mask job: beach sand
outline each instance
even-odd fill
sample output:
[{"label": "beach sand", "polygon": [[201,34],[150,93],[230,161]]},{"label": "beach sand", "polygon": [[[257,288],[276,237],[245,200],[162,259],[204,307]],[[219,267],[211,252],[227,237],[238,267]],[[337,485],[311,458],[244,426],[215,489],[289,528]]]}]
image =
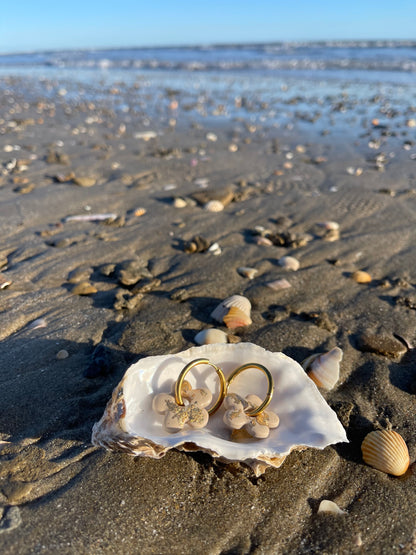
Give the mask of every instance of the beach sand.
[{"label": "beach sand", "polygon": [[[392,134],[376,124],[358,122],[346,132],[321,133],[322,129],[280,129],[233,120],[194,117],[174,104],[144,127],[142,115],[124,115],[99,102],[69,102],[64,95],[27,100],[12,80],[1,102],[0,270],[2,274],[0,344],[0,549],[3,554],[59,553],[64,554],[181,554],[416,553],[416,487],[412,466],[402,478],[392,477],[364,464],[359,447],[366,434],[374,429],[391,427],[405,438],[413,463],[416,453],[415,400],[416,219],[415,146],[405,112],[390,123]],[[141,357],[179,352],[193,345],[197,331],[215,325],[209,314],[219,301],[233,294],[243,294],[251,300],[253,324],[235,331],[236,337],[274,351],[281,351],[300,362],[311,354],[339,346],[344,352],[339,383],[330,392],[321,392],[346,429],[350,443],[292,453],[279,469],[269,469],[257,479],[249,468],[214,461],[208,454],[171,451],[161,461],[109,452],[91,445],[91,431],[128,366]],[[305,239],[287,246],[259,245],[254,231],[257,226]],[[220,246],[221,254],[184,252],[185,244],[196,235]],[[347,514],[337,515],[316,513],[322,498],[336,502]],[[209,212],[199,202],[223,196],[229,190],[223,212]],[[282,255],[295,256],[301,264],[298,272],[288,272],[276,263]],[[340,236],[329,242],[320,222],[339,222]],[[111,219],[96,221],[67,221],[68,216],[111,213]],[[100,344],[104,372],[88,379],[91,366]],[[289,280],[291,288],[275,292],[264,284],[280,277]],[[250,266],[259,270],[253,281],[239,275],[237,267]],[[358,269],[370,273],[371,283],[357,283],[351,276]],[[123,267],[132,280],[140,278],[135,288],[120,281]],[[123,99],[123,87],[110,94]],[[378,149],[367,146],[380,140]]]}]

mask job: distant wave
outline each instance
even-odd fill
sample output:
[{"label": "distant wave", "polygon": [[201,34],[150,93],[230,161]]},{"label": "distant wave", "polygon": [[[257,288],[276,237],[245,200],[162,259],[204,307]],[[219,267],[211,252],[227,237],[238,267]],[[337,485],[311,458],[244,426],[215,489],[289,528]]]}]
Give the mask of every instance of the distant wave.
[{"label": "distant wave", "polygon": [[249,72],[259,70],[265,72],[298,70],[309,71],[329,70],[356,71],[369,71],[416,72],[416,41],[381,41],[324,41],[285,43],[218,45],[208,45],[176,47],[112,49],[40,52],[0,55],[0,67],[41,67],[73,69],[81,68],[109,70],[114,69],[162,70],[209,71],[245,71]]}]

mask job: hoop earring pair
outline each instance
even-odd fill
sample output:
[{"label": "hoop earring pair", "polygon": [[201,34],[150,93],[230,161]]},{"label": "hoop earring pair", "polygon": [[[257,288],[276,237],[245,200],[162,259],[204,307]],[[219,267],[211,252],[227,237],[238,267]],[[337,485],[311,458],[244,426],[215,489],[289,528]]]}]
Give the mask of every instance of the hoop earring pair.
[{"label": "hoop earring pair", "polygon": [[[173,395],[163,393],[156,395],[153,401],[153,411],[165,415],[164,424],[167,431],[172,433],[180,431],[187,425],[195,429],[200,429],[207,425],[210,415],[214,414],[224,402],[226,410],[223,419],[225,424],[234,431],[244,429],[250,437],[260,439],[269,436],[269,429],[277,427],[279,420],[278,416],[269,411],[264,412],[272,398],[274,390],[274,383],[272,375],[265,366],[255,363],[247,363],[236,368],[227,379],[221,369],[206,358],[200,358],[192,361],[184,367],[175,383]],[[263,401],[255,395],[248,395],[245,399],[234,393],[228,393],[229,386],[239,374],[250,368],[260,369],[266,375],[268,382],[268,388],[266,396]],[[220,382],[220,390],[218,398],[211,407],[207,408],[212,402],[212,393],[206,388],[192,389],[191,385],[184,379],[189,371],[199,364],[210,365],[216,372]]]}]

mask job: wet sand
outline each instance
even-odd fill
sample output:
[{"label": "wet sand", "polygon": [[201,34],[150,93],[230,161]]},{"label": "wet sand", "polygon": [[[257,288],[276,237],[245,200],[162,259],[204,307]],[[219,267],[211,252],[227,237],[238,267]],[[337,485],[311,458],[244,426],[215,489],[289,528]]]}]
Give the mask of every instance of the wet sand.
[{"label": "wet sand", "polygon": [[[156,553],[265,553],[416,553],[416,497],[413,467],[399,479],[365,466],[359,449],[364,436],[374,429],[391,427],[404,437],[413,463],[416,454],[415,399],[416,220],[415,149],[410,107],[391,118],[380,112],[380,122],[365,121],[358,105],[348,107],[343,127],[307,124],[298,112],[287,127],[252,124],[248,118],[209,117],[182,105],[171,90],[162,95],[160,113],[147,120],[143,113],[114,109],[133,92],[120,86],[101,101],[71,101],[63,94],[31,97],[18,82],[8,81],[1,105],[0,138],[1,175],[0,180],[1,363],[0,460],[0,544],[2,553]],[[233,294],[245,294],[252,302],[252,325],[235,331],[236,338],[287,354],[299,362],[311,354],[339,346],[344,351],[340,380],[333,390],[322,393],[346,429],[350,443],[291,454],[280,469],[270,469],[257,479],[248,468],[214,461],[206,454],[170,452],[161,460],[130,457],[91,446],[91,430],[128,366],[141,357],[178,352],[193,345],[197,331],[215,325],[209,315],[220,300]],[[258,226],[305,239],[282,246],[258,244]],[[185,244],[197,235],[220,245],[221,253],[185,253]],[[321,499],[334,500],[347,514],[337,516],[316,513]],[[296,256],[301,266],[297,272],[287,272],[276,263],[282,255]],[[340,226],[340,238],[329,240],[319,222],[336,221]],[[224,211],[210,212],[202,206],[208,199],[227,197]],[[264,284],[280,277],[289,280],[291,288],[275,292]],[[351,278],[355,270],[368,271],[373,281],[362,285]],[[259,270],[253,281],[241,276],[236,268],[247,265]],[[108,219],[83,222],[69,217],[111,213]],[[204,106],[212,117],[213,103]]]}]

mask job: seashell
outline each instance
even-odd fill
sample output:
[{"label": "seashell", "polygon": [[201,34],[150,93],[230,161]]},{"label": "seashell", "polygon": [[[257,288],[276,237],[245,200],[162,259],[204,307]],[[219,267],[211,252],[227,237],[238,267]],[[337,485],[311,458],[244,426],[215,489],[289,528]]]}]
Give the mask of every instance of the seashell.
[{"label": "seashell", "polygon": [[337,347],[328,352],[315,354],[305,359],[302,363],[302,367],[307,371],[308,375],[318,387],[328,390],[333,389],[339,378],[339,364],[342,359],[343,353],[341,349]]},{"label": "seashell", "polygon": [[285,278],[281,279],[275,280],[266,284],[267,286],[268,287],[276,291],[286,289],[291,287],[291,285]]},{"label": "seashell", "polygon": [[220,303],[213,311],[210,316],[214,319],[223,324],[223,317],[228,314],[230,308],[234,306],[238,308],[243,311],[246,315],[250,316],[251,312],[251,305],[250,301],[246,297],[239,295],[234,295],[227,298]]},{"label": "seashell", "polygon": [[322,500],[320,504],[317,512],[320,513],[330,513],[338,515],[342,515],[347,514],[347,512],[341,509],[335,502],[328,500],[324,499],[326,500]]},{"label": "seashell", "polygon": [[215,243],[211,244],[207,251],[208,252],[216,256],[220,255],[222,252],[222,250],[220,246],[216,241]]},{"label": "seashell", "polygon": [[369,433],[365,438],[361,446],[363,460],[369,465],[383,472],[397,476],[401,476],[407,471],[410,462],[408,448],[402,436],[393,430],[378,430]]},{"label": "seashell", "polygon": [[227,314],[223,317],[223,321],[228,328],[233,329],[249,325],[252,323],[251,317],[245,312],[236,306],[231,306]]},{"label": "seashell", "polygon": [[224,210],[224,205],[221,201],[217,200],[210,200],[205,204],[203,208],[208,211],[213,212],[219,212]]},{"label": "seashell", "polygon": [[254,268],[250,267],[239,267],[238,269],[237,267],[237,272],[242,276],[247,278],[251,280],[254,279],[255,276],[258,272],[258,270]]},{"label": "seashell", "polygon": [[[273,353],[253,344],[244,342],[237,344],[225,344],[205,345],[174,354],[144,357],[130,367],[114,391],[101,420],[93,426],[92,444],[108,449],[125,452],[131,455],[161,458],[172,448],[187,451],[200,450],[224,462],[239,462],[250,466],[258,476],[271,466],[279,468],[291,451],[308,448],[324,449],[327,445],[348,441],[344,430],[335,413],[328,405],[320,393],[307,377],[298,363],[282,353]],[[267,367],[272,375],[276,388],[268,409],[280,416],[279,427],[271,430],[267,438],[259,440],[252,439],[239,443],[231,440],[229,430],[223,425],[224,407],[211,415],[206,427],[199,429],[186,428],[175,434],[167,432],[162,425],[165,417],[152,411],[152,402],[156,395],[170,391],[184,366],[200,357],[207,358],[222,369],[226,377],[237,367],[249,361],[254,361]],[[263,399],[266,389],[266,380],[256,372],[244,372],[233,385],[233,392],[241,396],[251,393]],[[206,387],[216,399],[219,389],[218,377],[214,371],[203,371],[202,366],[200,371],[188,374],[192,388]]]},{"label": "seashell", "polygon": [[272,246],[273,244],[271,240],[266,237],[260,236],[256,238],[256,244],[260,246]]},{"label": "seashell", "polygon": [[278,265],[288,270],[296,271],[299,269],[300,265],[299,261],[295,258],[290,256],[282,256],[278,261]]},{"label": "seashell", "polygon": [[173,200],[173,206],[176,208],[183,208],[187,206],[188,205],[187,200],[181,197],[175,197]]},{"label": "seashell", "polygon": [[12,280],[7,277],[6,276],[5,274],[1,273],[0,274],[0,289],[4,289],[6,288],[12,284]]},{"label": "seashell", "polygon": [[228,341],[227,335],[224,331],[214,328],[206,329],[199,331],[194,338],[194,341],[199,345],[221,343],[227,343]]},{"label": "seashell", "polygon": [[351,274],[352,279],[358,283],[370,283],[372,280],[371,276],[368,272],[358,270],[358,271],[353,272],[352,276]]},{"label": "seashell", "polygon": [[326,230],[339,230],[339,223],[334,221],[322,221],[324,222],[320,222],[316,225],[318,225]]}]

